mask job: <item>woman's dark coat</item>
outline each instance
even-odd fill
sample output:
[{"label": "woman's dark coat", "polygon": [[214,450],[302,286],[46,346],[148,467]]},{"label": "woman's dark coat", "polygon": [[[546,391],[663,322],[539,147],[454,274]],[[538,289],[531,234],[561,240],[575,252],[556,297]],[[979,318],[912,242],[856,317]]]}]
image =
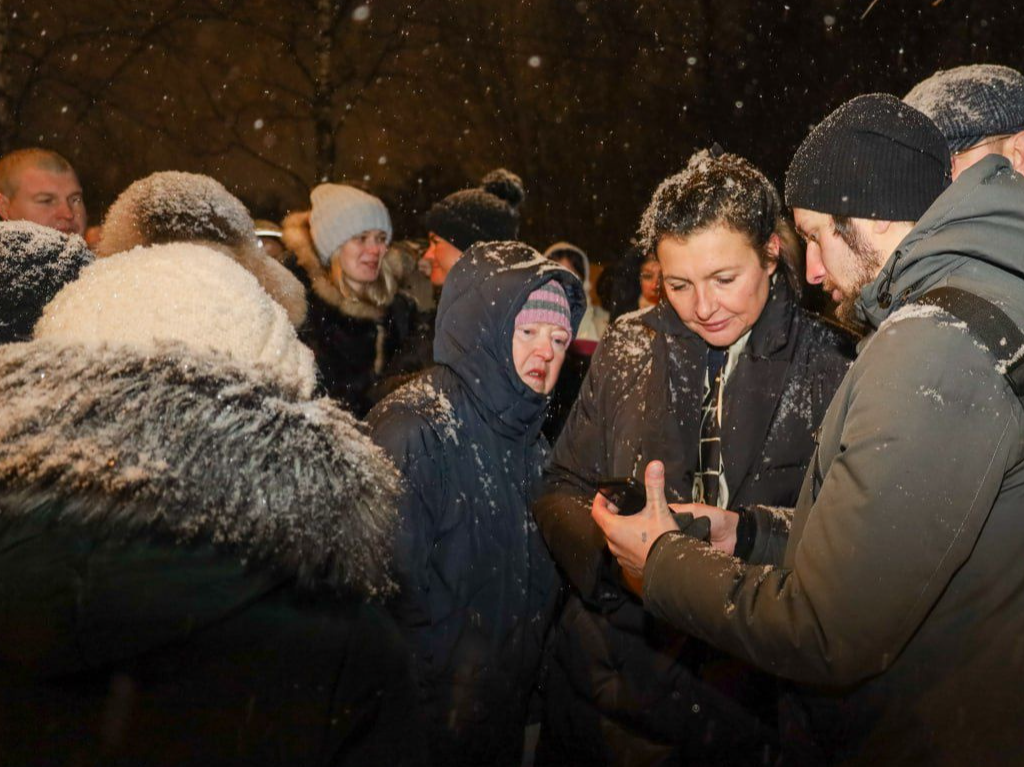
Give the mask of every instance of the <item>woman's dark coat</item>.
[{"label": "woman's dark coat", "polygon": [[[574,590],[553,638],[543,749],[550,763],[648,764],[664,758],[685,763],[734,763],[741,759],[761,763],[760,745],[771,742],[771,720],[772,694],[765,681],[710,654],[707,648],[650,619],[638,601],[626,595],[590,510],[598,477],[634,476],[642,482],[646,463],[659,458],[665,465],[668,502],[689,502],[698,459],[699,421],[707,355],[706,342],[685,326],[666,300],[652,310],[625,315],[605,334],[574,410],[556,447],[542,497],[534,507],[538,525]],[[722,444],[731,509],[754,503],[789,507],[794,503],[813,448],[813,434],[850,363],[852,339],[797,307],[784,280],[778,279],[724,390]]]},{"label": "woman's dark coat", "polygon": [[326,765],[417,764],[421,760],[409,655],[390,617],[372,602],[395,588],[385,568],[396,521],[397,474],[377,449],[357,433],[352,418],[327,400],[305,401],[281,386],[211,357],[196,357],[173,345],[149,357],[121,349],[89,349],[40,341],[0,348],[0,709],[0,764],[204,765]]},{"label": "woman's dark coat", "polygon": [[416,652],[434,764],[519,764],[529,700],[559,590],[559,579],[529,510],[539,491],[548,446],[540,432],[548,399],[528,388],[515,371],[511,355],[514,319],[531,291],[554,278],[566,289],[577,327],[584,310],[582,287],[574,275],[519,243],[491,243],[470,248],[449,275],[439,303],[435,349],[437,365],[381,402],[367,417],[373,438],[392,456],[407,485],[395,563],[403,593],[395,610]]}]

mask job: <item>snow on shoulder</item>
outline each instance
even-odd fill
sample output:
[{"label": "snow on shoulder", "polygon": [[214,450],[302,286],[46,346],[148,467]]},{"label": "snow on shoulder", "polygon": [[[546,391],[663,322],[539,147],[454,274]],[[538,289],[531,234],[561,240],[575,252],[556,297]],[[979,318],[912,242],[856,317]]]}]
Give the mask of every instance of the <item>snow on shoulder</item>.
[{"label": "snow on shoulder", "polygon": [[72,344],[126,346],[150,355],[163,343],[180,343],[196,354],[221,353],[244,367],[257,367],[309,398],[316,378],[312,352],[300,343],[284,309],[263,290],[254,276],[227,256],[211,248],[195,244],[176,243],[135,249],[100,260],[83,270],[79,280],[63,288],[46,309],[34,336]]},{"label": "snow on shoulder", "polygon": [[50,228],[26,221],[0,222],[0,306],[4,307],[0,315],[0,343],[27,339],[44,308],[63,286],[76,279],[83,268],[95,260],[83,239],[76,235],[67,235]]}]

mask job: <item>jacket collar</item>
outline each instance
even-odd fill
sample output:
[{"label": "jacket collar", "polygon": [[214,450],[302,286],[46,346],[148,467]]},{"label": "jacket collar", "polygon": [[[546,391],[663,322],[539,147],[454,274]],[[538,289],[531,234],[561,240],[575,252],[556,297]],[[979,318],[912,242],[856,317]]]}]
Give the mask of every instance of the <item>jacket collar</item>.
[{"label": "jacket collar", "polygon": [[877,277],[863,288],[856,305],[859,318],[876,328],[894,311],[945,281],[951,272],[969,262],[985,263],[1012,274],[1019,279],[1024,278],[1024,261],[1021,257],[1020,244],[1024,239],[1024,178],[1014,172],[1009,161],[999,155],[989,155],[966,171],[940,195],[886,261]]}]

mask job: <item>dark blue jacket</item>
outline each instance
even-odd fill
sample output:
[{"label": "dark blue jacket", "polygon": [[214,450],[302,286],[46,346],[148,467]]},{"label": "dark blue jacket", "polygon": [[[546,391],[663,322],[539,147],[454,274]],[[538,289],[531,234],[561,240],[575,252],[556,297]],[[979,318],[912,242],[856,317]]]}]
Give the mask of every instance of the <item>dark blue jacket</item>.
[{"label": "dark blue jacket", "polygon": [[548,399],[530,390],[516,373],[512,358],[513,321],[531,291],[554,278],[567,290],[576,328],[584,311],[582,288],[575,276],[519,243],[488,243],[471,247],[448,276],[439,304],[434,350],[437,365],[381,402],[368,416],[373,438],[392,456],[407,484],[395,561],[403,594],[394,609],[413,644],[417,658],[424,709],[429,719],[434,763],[469,764],[518,763],[529,696],[534,685],[544,639],[557,598],[559,579],[529,510],[539,491],[548,446],[540,431]]}]

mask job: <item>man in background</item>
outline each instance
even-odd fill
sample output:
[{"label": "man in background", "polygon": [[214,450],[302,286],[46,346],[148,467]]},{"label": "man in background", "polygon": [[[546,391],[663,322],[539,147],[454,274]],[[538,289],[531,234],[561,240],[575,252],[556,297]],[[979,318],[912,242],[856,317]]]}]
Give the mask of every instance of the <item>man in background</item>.
[{"label": "man in background", "polygon": [[74,169],[66,159],[54,151],[40,148],[28,148],[14,151],[0,158],[0,218],[10,221],[27,220],[69,234],[84,235],[87,224],[87,215],[82,189]]},{"label": "man in background", "polygon": [[989,154],[998,154],[1007,158],[1018,173],[1024,172],[1024,75],[1009,67],[987,64],[979,64],[938,71],[914,87],[904,98],[904,102],[929,116],[935,123],[947,141],[952,157],[952,174],[954,178]]}]

